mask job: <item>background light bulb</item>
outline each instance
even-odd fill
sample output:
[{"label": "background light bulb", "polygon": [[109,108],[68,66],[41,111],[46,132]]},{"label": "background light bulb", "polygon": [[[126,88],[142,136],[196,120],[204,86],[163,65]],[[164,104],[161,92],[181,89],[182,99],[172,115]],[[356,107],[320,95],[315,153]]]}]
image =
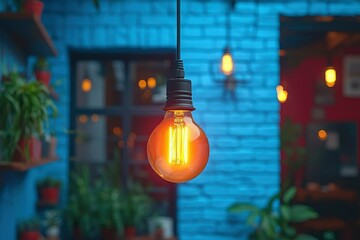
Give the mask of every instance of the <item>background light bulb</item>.
[{"label": "background light bulb", "polygon": [[333,87],[335,85],[336,79],[336,72],[334,68],[332,67],[328,67],[325,72],[325,81],[327,86],[329,87]]},{"label": "background light bulb", "polygon": [[207,138],[203,131],[194,121],[192,117],[191,111],[185,111],[179,110],[177,111],[167,111],[163,120],[153,131],[149,139],[147,147],[147,153],[149,162],[154,171],[161,177],[166,180],[175,183],[179,183],[188,181],[200,174],[205,167],[207,163],[209,155],[209,146]]},{"label": "background light bulb", "polygon": [[285,103],[287,99],[288,95],[288,93],[285,89],[284,91],[284,87],[282,85],[278,85],[276,88],[278,101],[281,103]]},{"label": "background light bulb", "polygon": [[223,57],[222,56],[221,67],[221,71],[227,76],[232,74],[234,69],[234,64],[232,56],[229,51],[225,51]]}]

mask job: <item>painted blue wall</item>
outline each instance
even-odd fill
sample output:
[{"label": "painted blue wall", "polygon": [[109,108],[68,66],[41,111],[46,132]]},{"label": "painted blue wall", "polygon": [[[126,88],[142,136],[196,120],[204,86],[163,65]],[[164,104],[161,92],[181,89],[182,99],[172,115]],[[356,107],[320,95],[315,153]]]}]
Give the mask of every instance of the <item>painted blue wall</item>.
[{"label": "painted blue wall", "polygon": [[[57,129],[59,140],[59,148],[58,153],[61,159],[56,163],[39,167],[26,172],[0,172],[0,240],[16,240],[16,229],[19,222],[26,219],[36,216],[36,203],[37,199],[36,184],[38,180],[47,176],[52,176],[58,178],[64,182],[63,189],[63,203],[65,200],[65,193],[67,186],[67,160],[68,156],[67,149],[67,136],[64,134],[60,134],[67,126],[68,114],[62,113],[59,118],[51,124],[53,125],[59,122],[62,126]],[[30,80],[32,78],[31,74],[32,65],[27,63],[32,61],[26,57],[22,49],[18,47],[0,27],[0,77],[4,74],[14,71],[28,75]],[[61,86],[59,89],[64,95],[65,99],[68,99],[68,92],[63,90]],[[68,105],[59,101],[57,104],[60,109]],[[0,9],[3,9],[2,2],[0,2]],[[1,80],[0,85],[1,88]]]},{"label": "painted blue wall", "polygon": [[[225,16],[228,9],[227,1],[215,0],[210,1],[183,0],[182,51],[187,76],[193,80],[194,102],[197,109],[194,113],[195,118],[208,134],[211,147],[211,153],[208,166],[198,178],[188,183],[179,185],[178,196],[178,226],[180,240],[225,240],[246,239],[247,230],[242,223],[231,223],[225,208],[237,201],[248,201],[262,205],[268,197],[279,189],[279,105],[276,99],[275,88],[279,81],[279,16],[332,15],[353,15],[360,14],[360,4],[355,1],[331,0],[307,1],[303,0],[291,1],[240,1],[231,15],[232,34],[231,45],[236,64],[236,78],[247,80],[249,84],[237,87],[237,101],[224,101],[222,87],[216,84],[210,69],[218,70],[218,63],[225,45]],[[47,0],[43,20],[59,51],[59,56],[51,60],[55,79],[62,79],[59,105],[61,116],[56,125],[67,128],[69,119],[69,47],[133,47],[146,48],[169,47],[175,48],[175,1],[165,0],[153,0],[101,1],[102,7],[101,12],[96,11],[89,0]],[[29,215],[34,211],[26,209],[33,206],[33,193],[21,193],[9,186],[3,195],[0,206],[0,233],[3,240],[14,240],[13,229],[16,220],[5,216],[17,216],[17,212],[29,211]],[[67,179],[68,137],[61,134],[59,150],[62,161],[33,171],[22,177],[14,178],[14,182],[26,183],[30,190],[32,185],[25,178],[35,179],[33,175],[51,173]]]}]

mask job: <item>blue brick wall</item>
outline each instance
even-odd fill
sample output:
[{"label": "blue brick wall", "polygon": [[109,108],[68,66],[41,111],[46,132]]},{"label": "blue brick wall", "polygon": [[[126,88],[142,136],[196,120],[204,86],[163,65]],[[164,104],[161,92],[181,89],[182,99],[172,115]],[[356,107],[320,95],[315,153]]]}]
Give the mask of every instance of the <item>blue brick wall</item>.
[{"label": "blue brick wall", "polygon": [[[275,87],[279,81],[279,16],[330,15],[353,15],[360,14],[360,3],[355,1],[331,0],[308,1],[304,0],[290,1],[238,1],[235,9],[231,16],[232,34],[231,45],[236,64],[236,78],[249,80],[249,84],[237,87],[238,100],[234,102],[222,100],[223,89],[213,81],[213,77],[209,70],[220,58],[226,42],[224,34],[225,17],[228,7],[227,1],[217,0],[207,1],[183,0],[182,53],[187,75],[193,82],[194,102],[197,109],[194,113],[195,118],[208,134],[211,150],[209,165],[197,179],[178,186],[178,231],[180,240],[225,240],[246,239],[247,229],[243,224],[230,222],[226,210],[229,205],[237,201],[249,201],[262,205],[270,195],[279,189],[279,105],[276,99]],[[69,66],[68,47],[138,47],[142,48],[171,47],[175,48],[175,1],[165,0],[153,0],[101,1],[102,7],[101,12],[96,11],[89,0],[47,0],[43,20],[59,51],[59,56],[51,60],[55,79],[62,79],[63,83],[59,92],[61,96],[59,104],[61,116],[57,123],[67,128],[69,119]],[[46,167],[46,172],[50,172],[63,178],[67,178],[68,139],[66,135],[61,135],[59,141],[60,162]],[[20,209],[18,205],[7,213],[14,213]],[[13,235],[6,235],[5,240],[14,240]],[[0,228],[4,226],[5,219],[1,219]],[[17,193],[11,193],[18,198],[23,197]]]}]

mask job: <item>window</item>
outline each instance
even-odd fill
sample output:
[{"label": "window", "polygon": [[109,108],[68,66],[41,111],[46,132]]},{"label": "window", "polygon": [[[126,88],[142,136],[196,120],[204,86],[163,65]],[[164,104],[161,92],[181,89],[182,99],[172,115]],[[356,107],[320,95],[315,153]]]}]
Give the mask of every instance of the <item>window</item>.
[{"label": "window", "polygon": [[131,177],[149,189],[149,193],[157,202],[160,214],[167,214],[175,219],[176,207],[176,186],[163,180],[153,172],[147,161],[146,150],[147,140],[151,132],[163,118],[164,113],[161,109],[166,99],[166,80],[172,76],[175,56],[175,50],[165,50],[143,51],[135,50],[88,50],[70,49],[71,79],[71,128],[77,133],[71,135],[70,144],[70,154],[72,162],[85,164],[93,168],[104,166],[112,161],[118,161],[120,165],[121,179],[125,182]]}]

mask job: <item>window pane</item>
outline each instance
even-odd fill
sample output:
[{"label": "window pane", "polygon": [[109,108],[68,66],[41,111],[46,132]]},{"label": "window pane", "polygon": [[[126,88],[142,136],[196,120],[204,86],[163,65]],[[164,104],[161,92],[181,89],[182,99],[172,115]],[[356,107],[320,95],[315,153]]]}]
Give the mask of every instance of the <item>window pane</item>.
[{"label": "window pane", "polygon": [[107,60],[105,61],[79,61],[76,65],[76,87],[77,107],[86,108],[102,108],[108,106],[122,105],[122,96],[125,86],[125,67],[123,61],[113,61]]},{"label": "window pane", "polygon": [[164,104],[166,97],[166,82],[168,78],[172,76],[171,73],[172,73],[171,62],[168,60],[164,60],[160,61],[135,61],[131,62],[130,67],[130,74],[132,81],[133,93],[133,103],[137,105]]},{"label": "window pane", "polygon": [[121,117],[115,116],[105,116],[93,114],[91,115],[77,115],[76,120],[77,127],[76,134],[76,160],[94,162],[104,162],[107,160],[115,160],[120,158],[124,146],[122,122]]}]

